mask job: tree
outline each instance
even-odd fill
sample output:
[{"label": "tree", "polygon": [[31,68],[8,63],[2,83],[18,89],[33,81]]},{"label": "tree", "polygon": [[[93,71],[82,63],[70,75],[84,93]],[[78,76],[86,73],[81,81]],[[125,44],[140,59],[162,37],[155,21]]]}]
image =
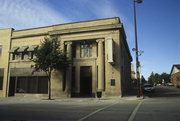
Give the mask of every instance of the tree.
[{"label": "tree", "polygon": [[141,80],[143,85],[144,84],[146,83],[146,80],[143,75]]},{"label": "tree", "polygon": [[61,50],[60,49],[60,42],[59,42],[57,37],[45,37],[43,43],[42,41],[39,49],[35,51],[35,54],[36,58],[32,61],[36,64],[32,67],[34,67],[34,71],[32,72],[38,71],[42,71],[46,72],[48,80],[49,99],[51,99],[51,74],[53,69],[61,70],[62,69],[66,69],[69,63],[66,58],[66,54]]},{"label": "tree", "polygon": [[161,75],[157,73],[155,73],[154,78],[154,83],[155,85],[161,83],[162,82],[161,77]]},{"label": "tree", "polygon": [[170,75],[166,73],[162,73],[162,74],[155,73],[155,74],[152,72],[148,79],[148,83],[153,84],[162,84],[162,80],[166,81],[165,82],[165,83],[170,82]]},{"label": "tree", "polygon": [[161,74],[161,80],[164,80],[166,84],[167,83],[170,82],[170,75],[164,72]]},{"label": "tree", "polygon": [[148,78],[148,83],[153,84],[154,82],[154,73],[152,72],[150,76]]}]

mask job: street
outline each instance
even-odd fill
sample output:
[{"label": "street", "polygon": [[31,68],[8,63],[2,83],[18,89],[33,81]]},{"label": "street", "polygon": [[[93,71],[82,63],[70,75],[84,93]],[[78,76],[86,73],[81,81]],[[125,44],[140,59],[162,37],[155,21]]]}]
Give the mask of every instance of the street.
[{"label": "street", "polygon": [[114,98],[104,99],[101,100],[89,98],[82,99],[84,98],[66,99],[57,99],[53,100],[25,98],[21,99],[21,98],[14,97],[4,98],[0,98],[0,120],[59,120],[84,121],[124,121],[180,121],[180,89],[172,87],[162,86],[157,86],[154,93],[150,94],[143,99],[134,99],[130,100]]}]

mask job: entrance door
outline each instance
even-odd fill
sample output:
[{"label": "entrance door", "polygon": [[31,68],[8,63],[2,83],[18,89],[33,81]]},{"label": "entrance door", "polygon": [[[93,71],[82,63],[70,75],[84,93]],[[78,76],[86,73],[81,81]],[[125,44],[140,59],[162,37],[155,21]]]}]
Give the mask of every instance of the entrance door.
[{"label": "entrance door", "polygon": [[82,66],[80,69],[80,92],[81,96],[85,97],[89,97],[92,96],[92,67],[90,66]]},{"label": "entrance door", "polygon": [[10,77],[9,89],[9,93],[8,96],[14,96],[15,92],[15,82],[16,78],[14,77]]}]

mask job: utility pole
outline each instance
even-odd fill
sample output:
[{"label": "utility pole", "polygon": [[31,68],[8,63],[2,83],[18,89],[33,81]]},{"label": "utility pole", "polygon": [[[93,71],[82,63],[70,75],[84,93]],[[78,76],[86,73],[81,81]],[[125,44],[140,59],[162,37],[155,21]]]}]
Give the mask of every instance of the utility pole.
[{"label": "utility pole", "polygon": [[134,13],[134,25],[135,39],[135,49],[134,49],[136,53],[136,71],[137,85],[138,89],[137,90],[137,97],[140,97],[140,92],[141,86],[140,82],[139,67],[140,63],[139,62],[138,55],[139,57],[138,53],[139,53],[138,49],[138,45],[137,32],[136,16],[136,3],[142,3],[142,0],[133,0],[134,2],[133,1]]}]

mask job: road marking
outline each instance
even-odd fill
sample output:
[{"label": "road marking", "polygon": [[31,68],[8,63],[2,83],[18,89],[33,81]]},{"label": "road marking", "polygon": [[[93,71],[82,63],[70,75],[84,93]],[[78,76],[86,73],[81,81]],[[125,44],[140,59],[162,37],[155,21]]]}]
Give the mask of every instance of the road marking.
[{"label": "road marking", "polygon": [[94,111],[94,112],[91,113],[78,120],[78,121],[82,121],[97,113],[105,109],[114,105],[118,103],[119,102],[116,102],[112,104],[99,109]]},{"label": "road marking", "polygon": [[137,112],[139,108],[142,103],[142,101],[140,102],[139,103],[133,111],[128,120],[129,121],[133,121]]}]

